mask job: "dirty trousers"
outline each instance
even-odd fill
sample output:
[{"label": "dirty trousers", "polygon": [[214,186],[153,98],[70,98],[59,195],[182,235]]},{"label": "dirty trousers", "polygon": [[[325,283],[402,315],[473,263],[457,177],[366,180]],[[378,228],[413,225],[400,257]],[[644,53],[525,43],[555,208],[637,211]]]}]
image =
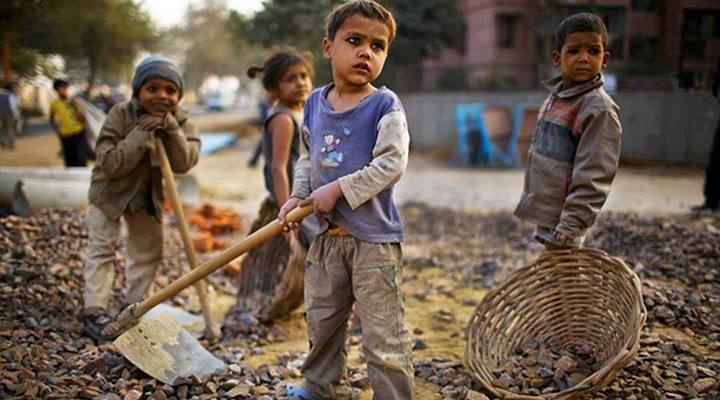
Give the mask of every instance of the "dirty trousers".
[{"label": "dirty trousers", "polygon": [[0,117],[0,122],[2,126],[3,136],[2,134],[1,142],[2,146],[6,148],[12,148],[15,146],[16,122],[15,118],[11,115],[4,115]]},{"label": "dirty trousers", "polygon": [[355,301],[355,311],[361,320],[363,349],[368,368],[368,373],[375,399],[410,399],[412,395],[413,368],[411,356],[411,338],[404,321],[404,308],[400,289],[402,269],[402,257],[400,244],[364,242],[350,235],[335,235],[323,234],[316,237],[308,252],[305,275],[305,299],[307,326],[310,343],[310,351],[302,369],[306,387],[315,398],[332,399],[336,397],[335,390],[345,372],[347,355],[345,344],[347,321]]},{"label": "dirty trousers", "polygon": [[[85,283],[84,296],[84,304],[86,308],[98,306],[106,310],[111,296],[115,274],[114,265],[117,241],[120,235],[120,221],[112,219],[94,205],[90,204],[87,211],[86,218],[89,236],[84,274]],[[127,250],[126,263],[126,291],[125,302],[134,303],[143,300],[148,293],[155,276],[157,268],[161,262],[163,249],[162,224],[144,211],[124,213],[122,217],[126,222],[128,235],[126,239]]]}]

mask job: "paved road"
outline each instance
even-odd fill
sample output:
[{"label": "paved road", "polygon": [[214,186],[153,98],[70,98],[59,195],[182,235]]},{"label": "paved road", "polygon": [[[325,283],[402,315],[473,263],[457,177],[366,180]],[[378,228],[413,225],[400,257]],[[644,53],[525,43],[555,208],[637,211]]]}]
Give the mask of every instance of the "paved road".
[{"label": "paved road", "polygon": [[[419,201],[442,207],[471,210],[513,210],[522,194],[524,172],[520,170],[458,169],[426,157],[418,156],[412,158],[407,172],[398,186],[397,195],[398,202]],[[621,166],[615,181],[605,210],[663,213],[668,212],[684,212],[703,201],[702,195],[703,173],[700,168],[674,167],[654,167]]]},{"label": "paved road", "polygon": [[[411,158],[408,170],[398,185],[396,195],[397,202],[420,201],[436,206],[470,210],[512,210],[519,199],[523,183],[523,172],[519,170],[462,169],[449,166],[447,162],[414,153]],[[610,210],[661,213],[686,212],[691,206],[702,202],[703,174],[701,168],[671,167],[632,167],[622,166],[619,172],[606,208]],[[235,207],[245,215],[254,215],[260,202],[266,193],[262,179],[261,167],[249,168],[247,162],[258,136],[251,136],[242,139],[233,147],[202,158],[192,172],[198,177],[203,198]],[[0,165],[62,166],[62,160],[57,154],[59,143],[53,134],[38,134],[19,138],[15,152],[0,151]],[[200,130],[222,130],[240,123],[253,115],[254,110],[249,110],[245,113],[218,113],[193,116],[193,120]]]},{"label": "paved road", "polygon": [[[411,158],[407,172],[397,186],[396,199],[399,203],[418,201],[441,207],[477,211],[513,210],[521,194],[523,183],[523,170],[461,169],[449,166],[447,162],[414,153]],[[698,168],[676,167],[632,167],[622,166],[614,183],[612,192],[605,209],[617,211],[632,211],[648,213],[669,213],[686,212],[692,206],[702,202],[703,172]],[[202,158],[194,172],[198,177],[203,193],[206,197],[235,206],[243,213],[252,215],[266,194],[262,179],[260,167],[253,169],[246,166],[254,140],[249,138],[240,142],[233,148]]]}]

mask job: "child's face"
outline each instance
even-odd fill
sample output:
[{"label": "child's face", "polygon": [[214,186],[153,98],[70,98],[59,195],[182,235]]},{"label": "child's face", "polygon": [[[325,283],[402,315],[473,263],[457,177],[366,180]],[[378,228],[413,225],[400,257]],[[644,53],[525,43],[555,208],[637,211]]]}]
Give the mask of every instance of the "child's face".
[{"label": "child's face", "polygon": [[382,71],[388,52],[390,32],[388,28],[383,22],[367,18],[356,14],[346,19],[340,27],[332,41],[326,37],[323,41],[323,56],[331,61],[333,79],[337,85],[341,82],[347,85],[356,86],[364,86],[376,79]]},{"label": "child's face", "polygon": [[286,70],[282,76],[278,84],[277,92],[274,96],[283,104],[293,106],[301,104],[305,102],[312,87],[312,83],[309,72],[306,66],[302,64],[295,64]]},{"label": "child's face", "polygon": [[610,55],[605,50],[601,34],[590,32],[576,32],[567,35],[560,51],[553,51],[553,59],[555,66],[559,68],[563,79],[563,87],[566,89],[580,84],[594,78],[603,69],[607,67]]},{"label": "child's face", "polygon": [[68,86],[59,86],[56,90],[56,91],[58,95],[61,99],[66,99],[67,97]]},{"label": "child's face", "polygon": [[167,113],[174,111],[179,99],[179,90],[173,83],[167,80],[159,78],[155,78],[147,81],[142,85],[138,94],[138,101],[141,107],[146,111],[154,115],[163,116]]}]

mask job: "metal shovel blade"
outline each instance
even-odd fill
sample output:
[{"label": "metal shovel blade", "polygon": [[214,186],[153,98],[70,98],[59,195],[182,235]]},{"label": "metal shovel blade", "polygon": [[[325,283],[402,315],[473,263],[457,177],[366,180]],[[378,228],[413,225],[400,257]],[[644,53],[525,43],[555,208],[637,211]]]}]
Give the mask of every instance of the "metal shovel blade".
[{"label": "metal shovel blade", "polygon": [[119,352],[140,369],[154,378],[171,386],[178,377],[187,377],[194,375],[199,378],[215,373],[221,373],[226,369],[223,362],[215,357],[201,346],[199,342],[186,331],[169,315],[159,315],[154,318],[143,320],[118,337],[113,343]]},{"label": "metal shovel blade", "polygon": [[180,326],[194,337],[198,339],[202,337],[205,327],[205,323],[202,317],[190,313],[182,309],[170,305],[166,303],[161,303],[151,309],[141,317],[141,320],[145,320],[155,318],[160,315],[170,315]]}]

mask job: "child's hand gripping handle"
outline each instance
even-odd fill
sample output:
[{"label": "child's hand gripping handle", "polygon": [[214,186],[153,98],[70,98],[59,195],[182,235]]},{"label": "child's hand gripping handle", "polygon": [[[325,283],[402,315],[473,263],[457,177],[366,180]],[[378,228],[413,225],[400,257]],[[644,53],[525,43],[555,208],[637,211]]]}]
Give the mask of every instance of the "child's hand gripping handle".
[{"label": "child's hand gripping handle", "polygon": [[[130,305],[118,316],[117,321],[125,330],[136,324],[143,315],[158,304],[176,295],[181,291],[237,258],[267,240],[281,233],[285,225],[278,220],[274,220],[227,249],[217,256],[192,270],[144,301]],[[292,222],[299,222],[313,212],[313,207],[309,205],[304,207],[296,208],[289,212],[285,218],[285,224]]]}]

